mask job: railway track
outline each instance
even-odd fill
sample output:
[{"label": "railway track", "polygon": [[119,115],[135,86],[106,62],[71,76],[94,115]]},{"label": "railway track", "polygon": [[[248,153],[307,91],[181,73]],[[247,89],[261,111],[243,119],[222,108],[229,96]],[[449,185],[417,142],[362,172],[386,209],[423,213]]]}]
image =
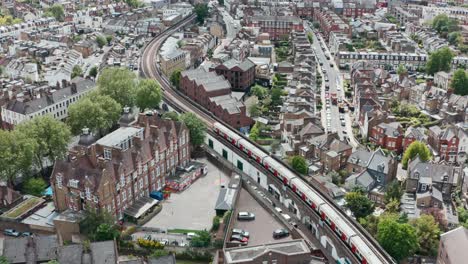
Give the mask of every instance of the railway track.
[{"label": "railway track", "polygon": [[[179,112],[191,112],[196,114],[207,126],[210,134],[214,134],[211,130],[214,123],[218,122],[222,123],[233,131],[244,137],[241,133],[237,131],[233,128],[225,124],[210,112],[198,105],[181,93],[173,88],[167,77],[162,74],[156,63],[159,50],[168,37],[190,23],[195,19],[195,15],[192,15],[179,22],[175,25],[167,29],[148,43],[145,47],[143,53],[140,67],[142,76],[148,78],[156,79],[160,84],[163,91],[164,101]],[[328,201],[348,224],[364,238],[374,253],[381,259],[381,263],[390,264],[396,263],[394,260],[377,242],[357,221],[345,214],[332,200],[332,199],[315,187],[311,186],[318,194]],[[287,164],[275,157],[272,157],[289,169],[292,170]],[[266,152],[263,148],[254,142],[252,144]],[[303,180],[307,182],[303,177],[299,175]]]}]

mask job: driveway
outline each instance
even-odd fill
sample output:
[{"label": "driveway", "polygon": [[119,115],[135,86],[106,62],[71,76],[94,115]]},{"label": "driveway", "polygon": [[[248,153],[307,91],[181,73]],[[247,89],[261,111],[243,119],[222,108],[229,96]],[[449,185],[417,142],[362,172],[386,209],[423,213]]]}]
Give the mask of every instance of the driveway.
[{"label": "driveway", "polygon": [[207,230],[211,229],[213,219],[215,215],[215,204],[220,191],[220,185],[227,185],[230,179],[228,175],[224,173],[213,164],[204,159],[196,160],[207,164],[208,169],[208,173],[197,180],[187,189],[179,193],[174,193],[166,200],[162,202],[163,208],[161,212],[144,225],[146,227],[154,227],[164,229],[174,229]]}]

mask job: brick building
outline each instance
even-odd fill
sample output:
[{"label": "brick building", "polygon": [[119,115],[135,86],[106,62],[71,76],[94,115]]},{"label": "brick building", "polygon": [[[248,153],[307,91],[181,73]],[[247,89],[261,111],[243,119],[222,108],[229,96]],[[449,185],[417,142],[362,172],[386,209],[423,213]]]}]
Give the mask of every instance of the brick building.
[{"label": "brick building", "polygon": [[255,64],[251,61],[248,58],[241,62],[231,59],[215,67],[214,70],[218,75],[223,75],[230,83],[233,90],[244,91],[250,88],[250,86],[254,84],[255,80]]},{"label": "brick building", "polygon": [[388,150],[395,151],[399,154],[402,150],[403,138],[403,128],[399,122],[392,122],[388,123],[384,122],[378,125],[371,128],[371,133],[369,137],[369,141]]},{"label": "brick building", "polygon": [[325,37],[325,40],[328,41],[330,32],[340,32],[345,34],[351,37],[351,27],[342,20],[337,14],[330,10],[326,9],[314,10],[314,21],[317,21],[319,23]]},{"label": "brick building", "polygon": [[441,159],[450,162],[457,162],[458,151],[459,143],[458,132],[456,127],[451,126],[446,128],[442,128],[438,126],[433,126],[429,128],[428,143],[431,147]]},{"label": "brick building", "polygon": [[162,120],[156,115],[150,116],[141,114],[136,122],[127,111],[120,121],[121,127],[113,132],[96,141],[90,133],[84,129],[78,145],[71,149],[66,159],[55,162],[51,178],[54,203],[57,211],[64,211],[68,209],[79,211],[87,206],[101,210],[105,210],[118,219],[122,219],[125,212],[138,205],[137,201],[148,199],[149,193],[153,191],[160,191],[165,185],[165,177],[174,174],[177,166],[184,167],[190,160],[189,137],[189,131],[183,123],[170,120]]},{"label": "brick building", "polygon": [[462,250],[468,248],[468,229],[462,226],[442,234],[440,238],[440,242],[438,251],[437,262],[439,264],[452,264],[461,263],[465,262],[468,258],[468,250]]},{"label": "brick building", "polygon": [[248,27],[257,27],[260,29],[260,33],[268,33],[271,40],[280,40],[281,38],[288,37],[292,31],[303,31],[304,29],[303,24],[301,19],[295,16],[255,16],[251,17],[246,17],[246,23]]},{"label": "brick building", "polygon": [[246,108],[240,97],[236,97],[238,93],[231,93],[231,85],[222,75],[218,75],[214,72],[208,72],[203,69],[196,69],[182,72],[180,82],[180,90],[194,101],[202,106],[233,127],[242,130],[247,129],[253,124],[253,120],[246,115]]}]

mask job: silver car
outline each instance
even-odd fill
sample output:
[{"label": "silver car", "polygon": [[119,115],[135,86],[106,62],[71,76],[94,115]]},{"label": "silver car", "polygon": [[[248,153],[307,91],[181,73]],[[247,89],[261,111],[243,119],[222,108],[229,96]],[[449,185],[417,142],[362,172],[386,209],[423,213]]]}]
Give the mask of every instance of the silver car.
[{"label": "silver car", "polygon": [[249,238],[250,235],[248,231],[242,229],[238,229],[234,228],[236,229],[232,229],[232,235],[242,235],[240,236],[245,237]]},{"label": "silver car", "polygon": [[253,213],[247,212],[239,212],[238,215],[238,220],[253,220],[255,219],[255,215]]}]

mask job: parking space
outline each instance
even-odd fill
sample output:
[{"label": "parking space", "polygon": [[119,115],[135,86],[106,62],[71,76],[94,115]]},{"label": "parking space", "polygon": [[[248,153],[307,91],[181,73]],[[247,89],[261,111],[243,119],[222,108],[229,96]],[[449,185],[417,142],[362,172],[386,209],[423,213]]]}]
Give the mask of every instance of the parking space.
[{"label": "parking space", "polygon": [[234,224],[234,228],[238,228],[246,230],[250,233],[249,246],[259,245],[279,241],[284,241],[291,240],[290,236],[285,238],[279,239],[274,239],[272,234],[274,230],[285,227],[281,223],[277,221],[273,214],[265,209],[244,189],[242,189],[240,195],[237,205],[237,212],[244,211],[250,212],[255,214],[255,220],[251,221],[237,221],[237,215],[232,217],[236,217],[236,221]]},{"label": "parking space", "polygon": [[162,202],[163,210],[143,226],[147,227],[151,227],[163,229],[181,229],[198,230],[211,229],[213,218],[215,215],[214,207],[219,194],[221,185],[225,185],[229,182],[230,178],[213,164],[204,159],[196,160],[207,164],[208,169],[208,173],[197,180],[187,189],[180,193],[174,193],[166,200]]}]

